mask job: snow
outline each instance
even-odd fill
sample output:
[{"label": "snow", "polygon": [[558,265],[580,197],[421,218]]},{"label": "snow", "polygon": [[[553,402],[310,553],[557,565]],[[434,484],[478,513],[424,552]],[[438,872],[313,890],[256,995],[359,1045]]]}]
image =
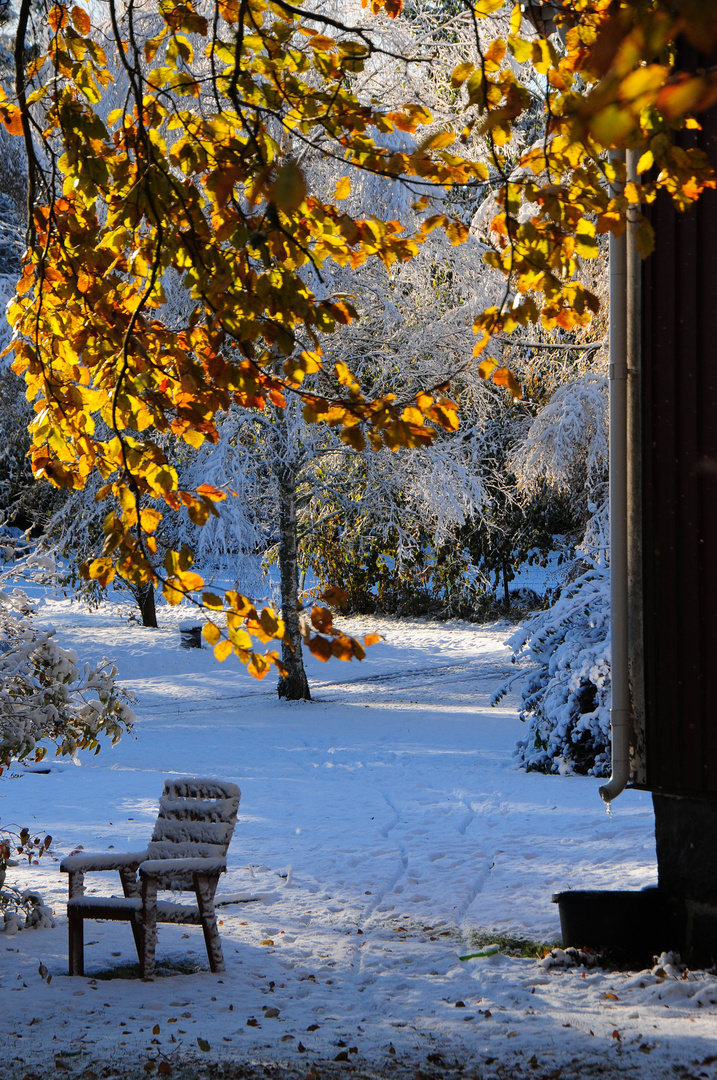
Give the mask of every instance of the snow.
[{"label": "snow", "polygon": [[[490,697],[515,669],[507,646],[511,626],[354,619],[351,632],[385,634],[360,666],[307,660],[315,698],[311,703],[279,703],[270,679],[258,684],[230,661],[218,666],[209,650],[180,648],[181,612],[160,608],[159,631],[127,624],[128,606],[108,604],[94,612],[52,596],[40,611],[63,645],[85,658],[112,657],[126,686],[137,691],[135,733],[92,759],[2,781],[2,819],[53,834],[53,857],[15,871],[19,886],[38,890],[55,911],[56,929],[27,930],[0,938],[0,1019],[6,1076],[46,1075],[54,1060],[69,1075],[146,1076],[148,1061],[211,1067],[233,1062],[273,1063],[302,1072],[337,1059],[362,1070],[443,1070],[457,1062],[491,1076],[595,1074],[662,1077],[676,1066],[714,1077],[717,979],[706,972],[684,974],[672,959],[639,974],[542,963],[484,947],[508,937],[556,943],[560,926],[551,893],[566,888],[643,888],[657,879],[650,796],[626,791],[606,817],[593,778],[526,774],[514,768],[513,749],[523,730],[514,696],[491,708]],[[85,923],[85,978],[67,977],[66,878],[58,862],[66,855],[139,851],[149,842],[165,778],[210,775],[238,784],[242,793],[238,821],[216,897],[227,973],[210,974],[200,928],[160,925],[157,964],[189,965],[190,974],[169,972],[152,983],[106,975],[137,960],[128,923]],[[86,876],[87,895],[108,896],[119,891],[118,875],[104,872]]]}]

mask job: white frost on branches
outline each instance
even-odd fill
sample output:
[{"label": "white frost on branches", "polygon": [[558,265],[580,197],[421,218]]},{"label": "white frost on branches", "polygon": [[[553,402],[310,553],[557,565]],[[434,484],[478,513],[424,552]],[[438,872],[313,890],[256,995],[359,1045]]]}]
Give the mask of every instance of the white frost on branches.
[{"label": "white frost on branches", "polygon": [[559,490],[572,490],[591,491],[602,482],[608,461],[608,382],[603,376],[588,372],[581,378],[570,382],[558,389],[546,407],[538,414],[513,458],[513,466],[520,483],[529,487],[542,481]]}]

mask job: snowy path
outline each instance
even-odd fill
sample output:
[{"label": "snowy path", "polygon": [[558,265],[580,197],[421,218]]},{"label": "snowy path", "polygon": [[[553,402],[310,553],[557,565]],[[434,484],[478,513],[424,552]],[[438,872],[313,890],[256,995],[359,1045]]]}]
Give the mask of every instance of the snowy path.
[{"label": "snowy path", "polygon": [[[0,1030],[19,1077],[53,1055],[74,1072],[119,1058],[143,1076],[146,1062],[231,1059],[280,1062],[301,1068],[342,1055],[362,1069],[392,1064],[438,1068],[457,1059],[479,1066],[489,1075],[503,1062],[540,1076],[559,1066],[564,1077],[591,1070],[657,1077],[680,1061],[697,1076],[715,1076],[717,979],[702,974],[684,981],[601,972],[546,972],[534,961],[500,954],[461,962],[488,933],[550,942],[560,935],[551,893],[559,888],[641,887],[655,880],[650,798],[627,792],[607,818],[592,779],[531,776],[514,770],[511,753],[522,727],[510,698],[491,710],[490,695],[512,669],[503,627],[394,622],[363,665],[311,665],[315,702],[280,705],[270,684],[252,682],[231,661],[219,667],[208,652],[180,650],[176,613],[164,614],[165,628],[153,633],[130,627],[109,610],[90,613],[53,601],[45,610],[69,645],[116,658],[126,684],[138,690],[136,736],[82,764],[3,783],[2,819],[50,831],[58,858],[79,845],[90,851],[141,849],[148,839],[165,775],[213,773],[241,785],[240,817],[219,899],[256,897],[220,908],[227,972],[220,980],[203,970],[146,984],[134,980],[91,978],[136,959],[126,924],[86,924],[86,980],[66,978],[65,881],[53,861],[23,872],[23,880],[42,890],[56,909],[58,928],[6,937],[0,976]],[[161,926],[158,959],[206,963],[199,930]],[[117,890],[112,874],[89,880],[101,893]],[[37,975],[41,961],[53,976],[49,985]],[[212,1050],[203,1055],[196,1039],[208,1040]],[[371,619],[354,629],[374,630]]]}]

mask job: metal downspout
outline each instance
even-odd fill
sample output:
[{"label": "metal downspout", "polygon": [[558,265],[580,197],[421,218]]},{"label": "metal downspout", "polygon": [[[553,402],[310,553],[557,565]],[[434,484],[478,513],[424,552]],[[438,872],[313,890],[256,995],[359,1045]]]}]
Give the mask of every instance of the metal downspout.
[{"label": "metal downspout", "polygon": [[[612,774],[608,782],[599,789],[600,796],[608,804],[624,790],[630,775],[630,696],[628,654],[628,616],[627,443],[627,390],[628,368],[635,370],[635,363],[629,363],[629,344],[634,342],[634,334],[628,335],[628,291],[636,279],[635,258],[630,259],[632,272],[628,280],[628,233],[632,231],[629,227],[621,237],[610,236],[610,297],[609,310],[610,332],[610,469],[609,477],[610,533],[611,647],[611,702]],[[616,164],[626,160],[624,151],[611,151],[611,160]],[[635,156],[631,151],[629,164],[634,178]],[[635,247],[631,241],[631,256]],[[631,304],[632,313],[637,309]]]}]

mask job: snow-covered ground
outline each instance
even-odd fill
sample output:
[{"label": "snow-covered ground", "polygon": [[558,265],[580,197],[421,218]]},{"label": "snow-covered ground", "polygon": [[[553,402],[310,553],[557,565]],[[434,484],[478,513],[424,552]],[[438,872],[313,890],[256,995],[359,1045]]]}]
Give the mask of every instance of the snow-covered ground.
[{"label": "snow-covered ground", "polygon": [[[179,1074],[187,1063],[216,1075],[222,1062],[277,1063],[306,1075],[319,1062],[354,1071],[439,1070],[459,1062],[479,1076],[717,1075],[717,978],[700,972],[681,979],[657,974],[553,969],[503,952],[465,960],[493,937],[556,941],[560,924],[550,894],[563,888],[637,888],[654,883],[656,874],[650,796],[627,791],[607,817],[594,780],[525,774],[513,768],[512,749],[522,730],[513,698],[490,709],[489,696],[513,669],[504,642],[510,627],[418,622],[353,622],[354,633],[381,629],[386,636],[361,665],[308,661],[315,699],[312,703],[279,703],[271,678],[257,684],[230,660],[219,666],[209,651],[181,650],[176,626],[185,613],[161,608],[158,632],[128,625],[123,604],[94,611],[51,598],[41,614],[81,656],[106,654],[117,661],[125,684],[138,692],[134,735],[77,766],[63,760],[51,772],[1,780],[1,819],[53,834],[55,859],[16,871],[23,884],[40,889],[55,911],[57,927],[0,938],[0,1027],[6,1075],[46,1075],[55,1068],[90,1076],[128,1075]],[[149,838],[165,776],[215,775],[238,783],[242,791],[239,819],[218,897],[227,972],[209,974],[200,929],[160,925],[158,962],[196,962],[196,972],[159,978],[152,984],[109,974],[137,961],[126,923],[85,923],[86,978],[67,977],[65,889],[58,858],[81,845],[86,851],[141,850]],[[111,895],[119,887],[114,874],[88,876],[89,887]]]}]

